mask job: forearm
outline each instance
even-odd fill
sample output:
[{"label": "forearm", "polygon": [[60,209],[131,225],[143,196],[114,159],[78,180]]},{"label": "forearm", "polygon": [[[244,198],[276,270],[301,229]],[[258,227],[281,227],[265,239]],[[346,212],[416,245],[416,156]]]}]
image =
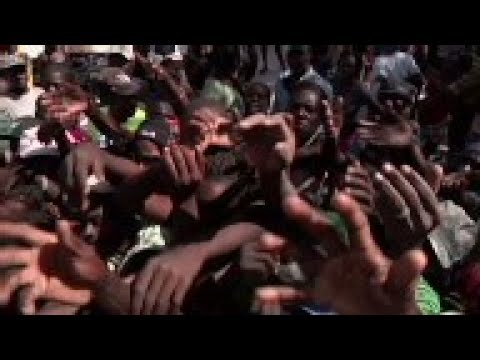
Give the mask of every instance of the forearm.
[{"label": "forearm", "polygon": [[198,244],[205,257],[206,261],[223,255],[226,255],[238,249],[245,244],[252,241],[257,241],[260,237],[264,230],[262,227],[256,224],[243,222],[244,223],[237,223],[226,227],[217,232],[211,240]]},{"label": "forearm", "polygon": [[157,79],[161,78],[163,80],[156,80],[159,81],[163,81],[169,88],[172,92],[183,109],[186,109],[189,104],[189,88],[187,87],[182,86],[176,83],[173,78],[169,75],[164,76],[156,74]]},{"label": "forearm", "polygon": [[117,176],[128,178],[132,178],[138,176],[144,172],[144,169],[138,164],[131,160],[113,155],[105,151],[101,151],[104,157],[106,167],[109,172]]}]

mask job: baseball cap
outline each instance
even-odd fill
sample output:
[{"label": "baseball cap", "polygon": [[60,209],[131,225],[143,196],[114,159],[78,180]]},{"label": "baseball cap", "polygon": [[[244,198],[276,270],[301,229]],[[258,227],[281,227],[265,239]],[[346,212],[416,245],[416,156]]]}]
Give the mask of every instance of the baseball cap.
[{"label": "baseball cap", "polygon": [[139,138],[144,140],[148,140],[154,143],[158,146],[163,147],[168,145],[172,135],[170,124],[164,118],[160,118],[156,117],[156,118],[146,121],[141,127],[138,131]]}]

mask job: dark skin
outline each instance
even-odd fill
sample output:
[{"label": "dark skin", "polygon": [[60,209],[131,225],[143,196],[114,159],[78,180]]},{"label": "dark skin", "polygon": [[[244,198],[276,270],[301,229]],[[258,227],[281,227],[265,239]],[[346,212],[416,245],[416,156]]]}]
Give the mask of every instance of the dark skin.
[{"label": "dark skin", "polygon": [[306,52],[290,51],[287,55],[287,62],[293,78],[295,80],[299,80],[301,76],[303,76],[311,65],[310,60],[310,54]]},{"label": "dark skin", "polygon": [[26,67],[23,65],[18,65],[20,66],[15,66],[9,69],[9,74],[11,83],[10,88],[10,95],[14,98],[18,97],[24,94],[28,89],[28,80]]},{"label": "dark skin", "polygon": [[265,85],[257,83],[253,83],[248,85],[245,91],[245,99],[246,115],[248,116],[253,115],[257,113],[262,113],[266,114],[269,110],[270,104],[270,92],[269,88]]}]

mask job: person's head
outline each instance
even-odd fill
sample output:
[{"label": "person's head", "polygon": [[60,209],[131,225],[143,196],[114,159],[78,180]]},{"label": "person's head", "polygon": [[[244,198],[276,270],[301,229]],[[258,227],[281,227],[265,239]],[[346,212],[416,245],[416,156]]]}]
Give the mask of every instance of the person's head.
[{"label": "person's head", "polygon": [[41,80],[41,87],[46,90],[48,90],[52,88],[56,88],[65,82],[69,82],[73,80],[73,77],[68,67],[64,64],[49,64],[44,70]]},{"label": "person's head", "polygon": [[299,147],[310,139],[310,138],[325,121],[324,115],[325,111],[324,105],[322,101],[327,99],[326,95],[318,85],[308,82],[300,82],[294,89],[292,96],[292,101],[290,107],[290,111],[293,115],[293,126],[296,136]]},{"label": "person's head", "polygon": [[10,76],[10,92],[14,95],[21,95],[25,93],[28,89],[28,82],[27,69],[25,64],[18,63],[12,66],[8,69]]},{"label": "person's head", "polygon": [[289,68],[291,72],[294,77],[299,77],[303,75],[309,68],[311,64],[311,51],[308,45],[295,45],[291,46],[287,53],[287,61]]},{"label": "person's head", "polygon": [[270,108],[270,100],[271,90],[266,84],[258,82],[254,82],[247,84],[245,90],[245,100],[246,116],[248,116],[260,113],[267,114]]},{"label": "person's head", "polygon": [[131,77],[125,73],[122,68],[104,68],[100,74],[101,82],[108,87],[108,100],[110,107],[110,111],[115,120],[123,122],[135,114],[138,99],[142,94],[145,89],[145,83],[141,80],[137,78]]},{"label": "person's head", "polygon": [[[207,135],[217,135],[228,142],[230,138],[230,134],[229,131],[233,121],[230,115],[223,104],[211,99],[200,98],[196,98],[190,104],[187,115],[187,121],[181,132],[182,138],[182,143],[197,145],[202,144],[206,139]],[[222,123],[218,126],[215,126],[216,123]]]},{"label": "person's head", "polygon": [[362,68],[362,59],[360,54],[356,54],[349,51],[344,51],[340,56],[338,63],[338,73],[341,80],[347,81],[351,81],[359,78]]},{"label": "person's head", "polygon": [[240,66],[239,59],[235,46],[229,45],[219,45],[215,46],[212,54],[212,63],[214,75],[217,79],[223,80],[236,78],[238,73],[239,67]]}]

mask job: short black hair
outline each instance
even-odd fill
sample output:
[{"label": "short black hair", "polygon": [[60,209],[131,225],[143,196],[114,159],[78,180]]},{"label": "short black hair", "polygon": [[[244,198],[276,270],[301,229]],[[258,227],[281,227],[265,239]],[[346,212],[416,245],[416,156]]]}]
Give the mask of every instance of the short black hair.
[{"label": "short black hair", "polygon": [[258,89],[265,93],[269,96],[271,95],[271,90],[269,86],[264,83],[256,81],[245,84],[245,88],[244,91],[245,93],[251,91],[255,89]]},{"label": "short black hair", "polygon": [[292,94],[296,94],[300,92],[301,91],[310,91],[314,93],[322,100],[326,100],[329,98],[328,97],[324,90],[317,84],[310,81],[300,81],[294,86]]}]

